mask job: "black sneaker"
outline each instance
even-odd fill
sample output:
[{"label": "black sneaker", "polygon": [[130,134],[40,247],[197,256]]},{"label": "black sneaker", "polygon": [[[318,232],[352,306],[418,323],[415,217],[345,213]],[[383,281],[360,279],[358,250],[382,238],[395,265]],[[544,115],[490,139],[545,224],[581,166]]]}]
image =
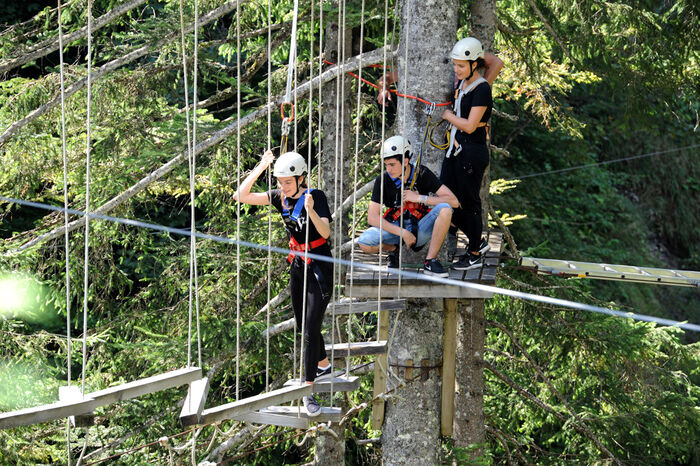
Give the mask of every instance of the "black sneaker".
[{"label": "black sneaker", "polygon": [[309,416],[312,417],[318,416],[321,412],[321,407],[314,395],[311,395],[303,397],[303,404],[306,409]]},{"label": "black sneaker", "polygon": [[478,252],[482,255],[487,252],[490,251],[491,248],[487,241],[484,239],[482,239],[480,244]]},{"label": "black sneaker", "polygon": [[438,277],[448,277],[449,275],[448,271],[443,267],[437,259],[433,258],[433,259],[426,260],[424,266],[423,270],[424,274],[430,275]]},{"label": "black sneaker", "polygon": [[317,367],[316,378],[317,378],[328,375],[332,373],[332,367],[330,364],[324,369],[319,368],[321,367]]},{"label": "black sneaker", "polygon": [[388,268],[399,269],[399,250],[397,249],[394,251],[392,251],[388,253],[387,258],[387,266]]},{"label": "black sneaker", "polygon": [[483,257],[480,253],[478,256],[472,254],[468,252],[462,256],[460,258],[456,263],[452,265],[452,269],[461,271],[465,270],[469,270],[482,267],[483,263]]}]

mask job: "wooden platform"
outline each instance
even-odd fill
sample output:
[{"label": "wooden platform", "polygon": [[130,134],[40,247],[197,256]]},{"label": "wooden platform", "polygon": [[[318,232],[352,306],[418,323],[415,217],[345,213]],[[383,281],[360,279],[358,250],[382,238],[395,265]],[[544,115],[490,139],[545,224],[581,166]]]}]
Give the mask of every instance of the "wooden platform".
[{"label": "wooden platform", "polygon": [[[377,298],[379,294],[379,284],[381,279],[381,298],[403,298],[412,297],[435,298],[490,298],[494,294],[486,292],[452,285],[442,285],[412,277],[401,277],[401,292],[399,296],[399,277],[395,274],[389,273],[383,265],[383,271],[372,271],[356,267],[351,275],[349,271],[346,277],[346,295],[361,298]],[[493,231],[488,235],[488,241],[492,249],[484,255],[484,267],[467,271],[460,271],[449,269],[450,279],[491,285],[495,284],[496,276],[499,264],[499,257],[503,246],[502,233]],[[358,248],[355,252],[355,260],[368,264],[379,265],[379,257],[375,254],[364,254]],[[466,240],[461,234],[458,238],[457,254],[463,254],[466,250]],[[422,265],[402,265],[402,270],[415,273],[422,273]]]},{"label": "wooden platform", "polygon": [[387,351],[387,340],[383,340],[379,341],[358,342],[342,343],[337,343],[333,345],[326,345],[325,350],[328,356],[332,354],[335,359],[341,359],[350,356],[350,357],[385,354]]}]

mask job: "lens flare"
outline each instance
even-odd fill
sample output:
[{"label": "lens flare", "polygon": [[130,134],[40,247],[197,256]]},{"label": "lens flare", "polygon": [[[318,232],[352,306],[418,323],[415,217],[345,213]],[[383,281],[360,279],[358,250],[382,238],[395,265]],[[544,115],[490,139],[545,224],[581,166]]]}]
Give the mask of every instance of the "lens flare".
[{"label": "lens flare", "polygon": [[49,307],[45,305],[46,301],[48,288],[32,277],[24,274],[16,273],[0,273],[0,318],[9,319],[15,319],[33,323],[39,323],[55,319],[55,312],[50,312]]}]

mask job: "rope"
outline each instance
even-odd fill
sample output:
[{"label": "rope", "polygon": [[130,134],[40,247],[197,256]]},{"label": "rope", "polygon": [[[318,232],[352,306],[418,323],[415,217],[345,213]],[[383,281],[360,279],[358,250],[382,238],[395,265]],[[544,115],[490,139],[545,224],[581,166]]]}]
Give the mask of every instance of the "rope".
[{"label": "rope", "polygon": [[[61,0],[58,0],[57,9],[58,19],[60,76],[61,108],[61,126],[62,148],[63,180],[64,208],[65,208],[64,215],[65,233],[64,237],[65,249],[66,315],[67,372],[67,383],[70,387],[72,378],[71,367],[71,309],[70,286],[70,249],[68,223],[68,185],[66,143],[65,93],[63,45],[62,16]],[[70,436],[71,428],[69,419],[66,419],[66,439],[67,461],[68,466],[72,463],[70,444]]]},{"label": "rope", "polygon": [[[692,331],[700,332],[700,325],[628,312],[623,312],[562,299],[543,296],[482,284],[446,278],[442,278],[403,270],[392,270],[390,273],[408,278],[413,278],[441,285],[448,285],[508,296],[515,298],[574,309],[655,323],[666,326],[673,326]],[[88,213],[74,209],[68,209],[69,214],[83,216],[151,230],[174,234],[187,237],[192,234],[189,230],[181,229],[130,219],[110,216],[94,213]],[[198,238],[228,244],[263,250],[269,250],[286,256],[293,250],[238,240],[222,236],[202,233],[194,233]],[[376,265],[356,262],[309,253],[308,257],[315,260],[332,263],[349,267],[353,265],[362,269],[377,272],[387,272]],[[0,201],[52,211],[63,212],[66,208],[42,203],[0,196]]]},{"label": "rope", "polygon": [[[240,84],[241,76],[241,62],[240,57],[241,53],[240,34],[240,23],[241,19],[239,2],[236,6],[236,35],[237,51],[236,55],[237,59],[237,116],[237,135],[236,139],[237,161],[237,180],[239,180],[239,188],[240,190],[241,168],[240,158],[241,156],[241,148],[240,139],[241,135],[240,124],[241,102],[241,88]],[[239,400],[240,394],[240,323],[241,319],[240,298],[240,261],[241,257],[240,252],[240,243],[236,247],[236,383],[236,400]],[[241,202],[236,202],[236,237],[240,240],[240,230]]]},{"label": "rope", "polygon": [[[195,11],[194,12],[194,41],[193,90],[193,118],[192,125],[193,129],[192,134],[192,161],[190,178],[191,188],[191,228],[195,230],[194,184],[196,163],[196,154],[194,150],[196,146],[197,136],[197,116],[198,94],[198,31],[199,27],[198,22],[198,0],[194,0]],[[201,341],[199,311],[198,278],[198,273],[196,249],[196,242],[193,240],[191,256],[193,261],[194,277],[194,287],[196,320],[197,328],[198,362],[200,368],[202,367],[201,348]]]},{"label": "rope", "polygon": [[91,64],[92,42],[92,0],[88,0],[87,13],[88,30],[87,31],[87,104],[86,121],[87,131],[86,138],[86,211],[85,235],[84,248],[84,272],[83,314],[82,368],[81,377],[81,392],[84,396],[85,390],[85,372],[87,360],[87,329],[88,307],[89,263],[89,236],[90,202],[90,177],[91,121]]},{"label": "rope", "polygon": [[[268,39],[267,43],[268,47],[267,54],[268,75],[267,84],[267,100],[268,104],[267,111],[267,150],[271,150],[271,112],[272,106],[270,103],[272,99],[271,94],[271,76],[272,72],[271,57],[271,40],[272,26],[271,3],[272,0],[268,0]],[[271,250],[268,248],[267,259],[267,303],[270,303],[271,299],[272,265],[271,258]],[[268,331],[266,338],[266,365],[265,382],[266,390],[270,388],[269,378],[270,356],[270,336]],[[272,204],[268,203],[268,246],[272,246]],[[267,173],[268,199],[271,199],[272,183],[272,171],[268,166]],[[266,328],[270,328],[271,316],[271,308],[268,304],[266,314]]]}]

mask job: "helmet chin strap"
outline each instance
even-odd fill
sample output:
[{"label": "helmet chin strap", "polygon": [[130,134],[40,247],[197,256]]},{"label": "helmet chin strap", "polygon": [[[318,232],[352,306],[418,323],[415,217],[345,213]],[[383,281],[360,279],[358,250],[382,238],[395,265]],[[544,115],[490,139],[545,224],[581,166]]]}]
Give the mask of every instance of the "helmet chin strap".
[{"label": "helmet chin strap", "polygon": [[470,69],[471,71],[468,77],[464,78],[467,80],[465,81],[469,81],[473,76],[476,70],[476,67],[474,67],[471,65],[475,62],[473,61],[469,61],[470,65]]},{"label": "helmet chin strap", "polygon": [[296,188],[296,189],[295,193],[291,196],[292,198],[296,197],[299,192],[300,185],[299,184],[299,180],[300,176],[295,176]]}]

